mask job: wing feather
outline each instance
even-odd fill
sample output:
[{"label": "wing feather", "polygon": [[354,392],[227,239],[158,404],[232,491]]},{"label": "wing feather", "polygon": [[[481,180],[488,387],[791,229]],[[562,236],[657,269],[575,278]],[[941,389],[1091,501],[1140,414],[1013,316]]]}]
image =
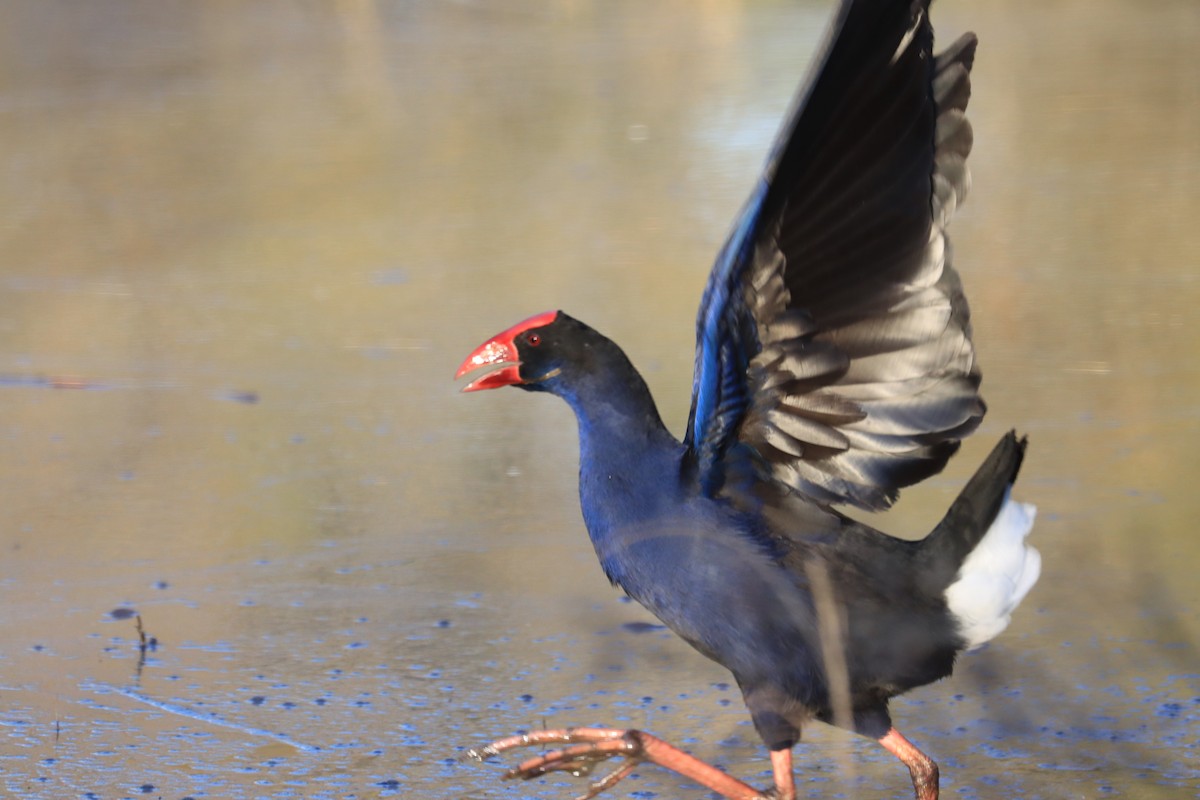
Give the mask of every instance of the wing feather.
[{"label": "wing feather", "polygon": [[934,57],[927,0],[846,0],[840,7],[816,75],[808,82],[768,161],[767,168],[715,264],[698,313],[696,371],[687,438],[703,490],[719,493],[729,460],[750,458],[761,479],[783,485],[821,505],[850,504],[869,509],[887,508],[901,488],[937,472],[984,415],[966,300],[951,258],[946,229],[970,187],[966,159],[973,145],[973,131],[965,113],[977,39],[968,33]]}]

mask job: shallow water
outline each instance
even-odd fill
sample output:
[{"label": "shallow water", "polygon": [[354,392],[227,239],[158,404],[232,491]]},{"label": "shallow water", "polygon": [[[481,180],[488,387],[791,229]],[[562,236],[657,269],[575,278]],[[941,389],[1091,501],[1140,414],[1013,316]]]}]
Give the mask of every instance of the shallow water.
[{"label": "shallow water", "polygon": [[[435,2],[308,5],[25,0],[0,7],[0,505],[0,788],[16,797],[566,797],[581,784],[563,776],[519,787],[499,782],[499,766],[457,763],[463,749],[518,729],[591,723],[642,726],[763,785],[770,769],[729,678],[621,599],[596,567],[576,508],[574,424],[562,403],[513,391],[461,397],[449,376],[472,345],[526,315],[561,306],[619,340],[648,377],[665,417],[678,431],[689,403],[693,315],[709,262],[747,190],[831,12],[828,3]],[[895,702],[896,723],[940,762],[951,797],[1180,797],[1200,791],[1200,588],[1196,582],[1200,409],[1200,80],[1194,64],[1200,9],[1195,2],[944,2],[933,13],[944,42],[970,28],[983,40],[974,78],[974,191],[951,231],[973,309],[990,416],[945,474],[906,494],[887,529],[917,535],[935,520],[999,433],[1015,425],[1032,437],[1019,494],[1038,505],[1043,578],[1002,638],[962,661],[956,677]],[[872,743],[814,725],[797,757],[809,796],[908,798],[904,770]],[[645,768],[614,796],[704,797],[675,776]]]}]

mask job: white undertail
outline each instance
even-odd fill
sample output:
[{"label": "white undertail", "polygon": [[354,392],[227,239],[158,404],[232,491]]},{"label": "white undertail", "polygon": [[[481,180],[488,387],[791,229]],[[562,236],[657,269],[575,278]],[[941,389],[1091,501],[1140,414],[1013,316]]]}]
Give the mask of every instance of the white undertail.
[{"label": "white undertail", "polygon": [[995,637],[1008,626],[1012,613],[1037,580],[1040,574],[1041,558],[1038,551],[1024,542],[1032,528],[1036,514],[1036,506],[1011,500],[1011,487],[1006,491],[1003,505],[987,532],[962,564],[955,580],[945,591],[947,605],[958,622],[960,633],[967,643],[967,649],[975,649]]}]

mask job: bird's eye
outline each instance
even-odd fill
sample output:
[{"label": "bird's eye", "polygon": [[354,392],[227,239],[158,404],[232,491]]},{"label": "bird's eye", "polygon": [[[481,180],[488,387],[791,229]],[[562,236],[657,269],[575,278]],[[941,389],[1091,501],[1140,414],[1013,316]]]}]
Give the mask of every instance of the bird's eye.
[{"label": "bird's eye", "polygon": [[526,341],[531,346],[538,346],[541,342],[541,338],[539,334],[535,333],[532,333],[527,336]]}]

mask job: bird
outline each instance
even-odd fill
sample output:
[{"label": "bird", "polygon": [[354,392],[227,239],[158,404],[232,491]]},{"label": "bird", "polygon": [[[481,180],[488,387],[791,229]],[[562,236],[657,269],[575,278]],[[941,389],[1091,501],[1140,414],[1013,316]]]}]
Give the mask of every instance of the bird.
[{"label": "bird", "polygon": [[940,773],[936,763],[896,729],[888,708],[892,697],[949,676],[959,655],[997,637],[1040,575],[1041,556],[1027,541],[1037,509],[1011,496],[1028,441],[1013,430],[1002,436],[931,532],[919,541],[889,535],[851,514],[888,510],[902,489],[940,472],[986,414],[966,298],[946,232],[970,185],[966,161],[974,139],[966,113],[978,38],[968,32],[935,55],[928,0],[843,0],[836,10],[830,32],[707,279],[697,315],[691,410],[681,440],[665,428],[646,382],[617,343],[560,310],[537,314],[488,339],[465,358],[455,377],[473,374],[467,392],[510,386],[561,397],[575,413],[580,448],[579,493],[585,527],[607,578],[698,651],[731,672],[770,758],[774,787],[761,791],[642,730],[613,728],[569,728],[520,733],[467,752],[479,760],[528,745],[561,745],[512,768],[508,776],[528,779],[556,770],[583,773],[610,757],[621,765],[591,785],[584,799],[606,791],[646,761],[662,765],[732,800],[796,798],[792,753],[804,727],[818,720],[874,739],[907,766],[917,800],[937,800]]}]

